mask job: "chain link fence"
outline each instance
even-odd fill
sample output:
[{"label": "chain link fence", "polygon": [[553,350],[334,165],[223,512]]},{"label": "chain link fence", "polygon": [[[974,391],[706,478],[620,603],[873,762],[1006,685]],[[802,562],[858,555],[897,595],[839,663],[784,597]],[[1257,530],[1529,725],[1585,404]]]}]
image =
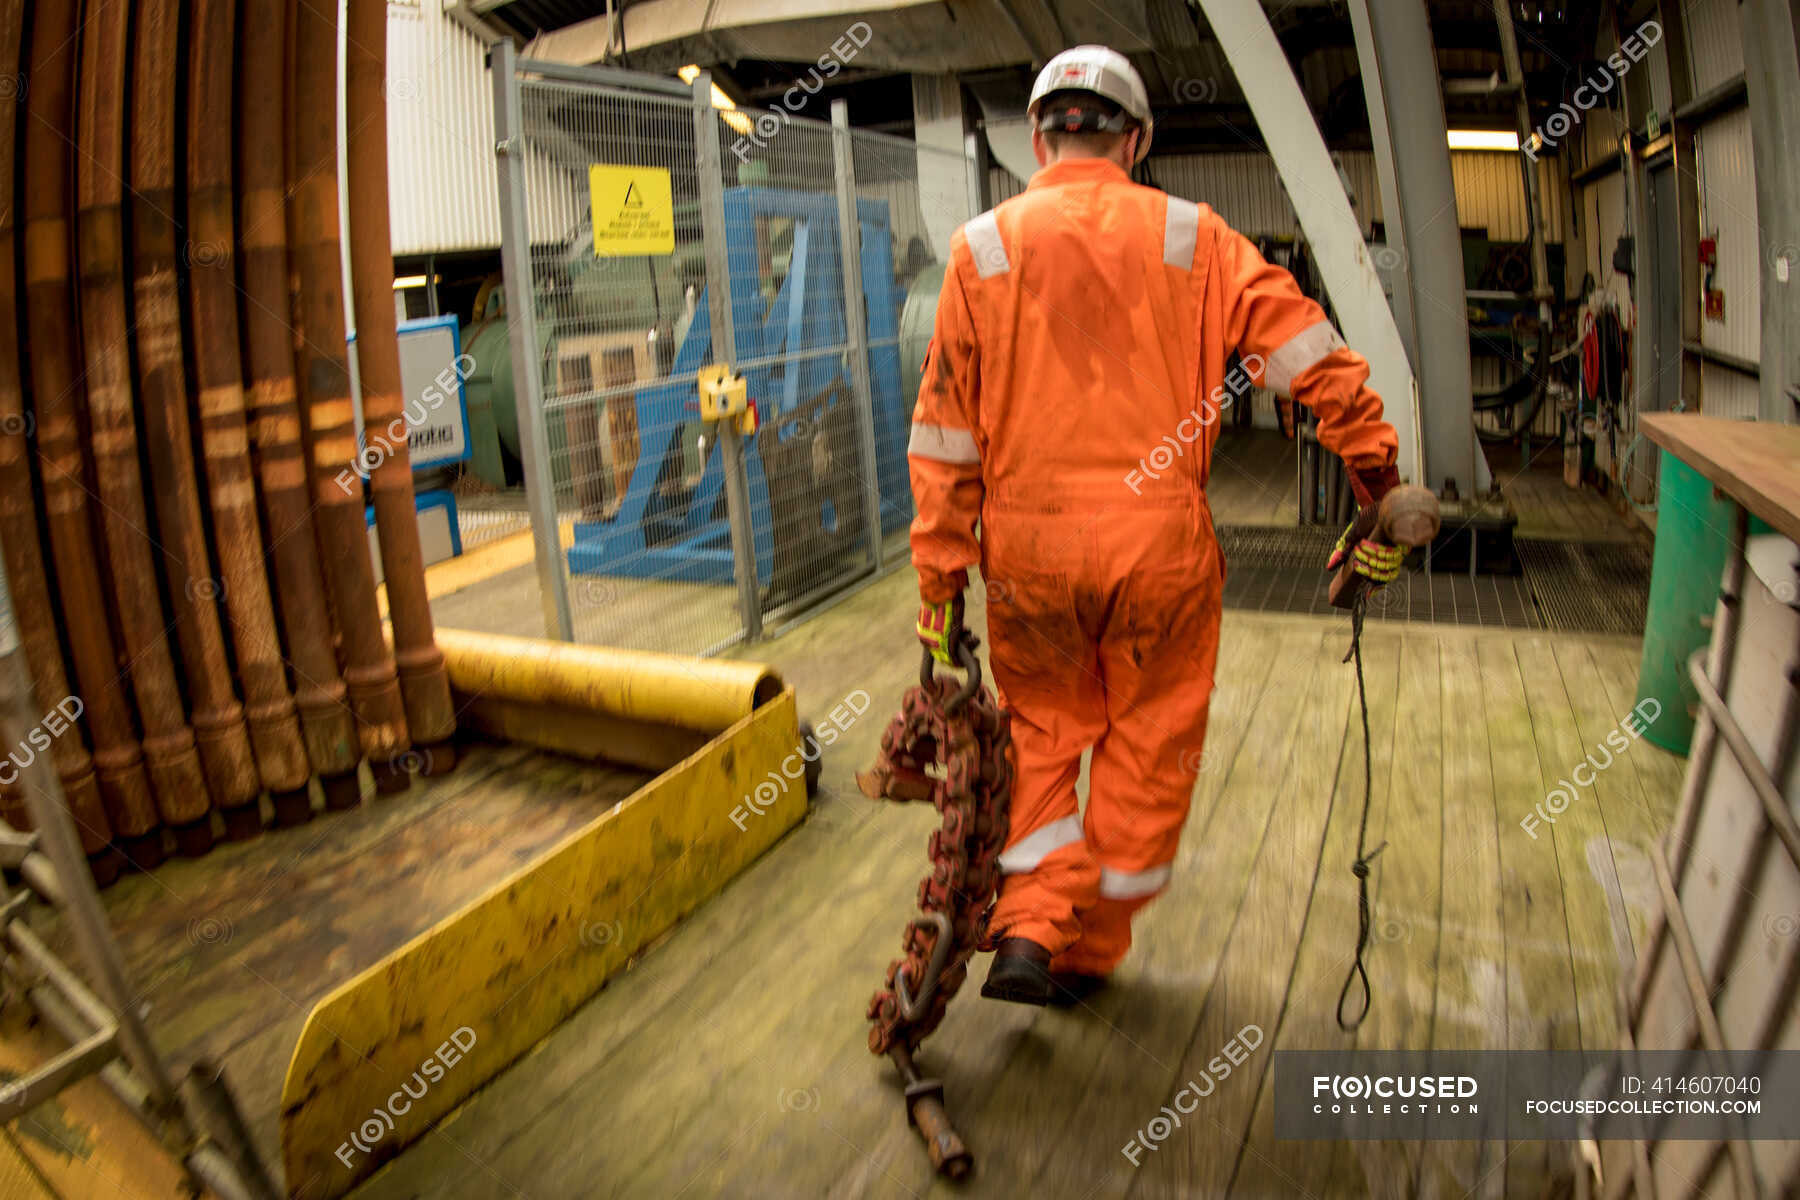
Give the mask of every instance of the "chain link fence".
[{"label": "chain link fence", "polygon": [[[494,53],[506,276],[514,360],[517,417],[495,404],[496,424],[516,419],[549,633],[578,641],[703,654],[786,625],[852,583],[906,562],[911,503],[904,450],[950,232],[972,215],[964,157],[850,127],[840,106],[832,123],[715,107],[704,74],[687,87],[665,78],[517,60],[504,47]],[[697,375],[712,363],[726,363],[743,379],[754,419],[700,420]]]}]

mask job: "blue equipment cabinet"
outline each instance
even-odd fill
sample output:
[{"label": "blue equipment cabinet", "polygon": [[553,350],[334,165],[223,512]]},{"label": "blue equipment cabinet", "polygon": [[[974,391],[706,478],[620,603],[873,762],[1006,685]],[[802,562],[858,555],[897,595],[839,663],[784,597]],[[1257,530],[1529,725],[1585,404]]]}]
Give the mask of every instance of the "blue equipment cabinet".
[{"label": "blue equipment cabinet", "polygon": [[[835,196],[752,185],[725,190],[724,205],[737,369],[744,375],[763,430],[744,443],[759,586],[769,587],[777,569],[775,504],[792,505],[791,496],[772,496],[762,447],[808,429],[800,410],[816,416],[852,401],[846,354],[830,352],[848,341]],[[698,487],[681,496],[659,485],[671,456],[679,456],[683,425],[695,419],[697,370],[715,359],[711,346],[710,309],[704,292],[666,380],[641,389],[634,397],[642,443],[625,498],[612,520],[576,522],[568,562],[572,573],[728,583],[733,577],[733,556],[723,498],[723,466],[710,445]],[[905,452],[911,408],[902,393],[898,343],[899,292],[895,284],[888,205],[883,200],[858,200],[879,492],[884,533],[911,520],[911,501]],[[793,222],[790,266],[772,305],[759,290],[757,223],[769,217]],[[834,531],[849,514],[825,500],[815,526]],[[841,431],[844,420],[820,421]]]}]

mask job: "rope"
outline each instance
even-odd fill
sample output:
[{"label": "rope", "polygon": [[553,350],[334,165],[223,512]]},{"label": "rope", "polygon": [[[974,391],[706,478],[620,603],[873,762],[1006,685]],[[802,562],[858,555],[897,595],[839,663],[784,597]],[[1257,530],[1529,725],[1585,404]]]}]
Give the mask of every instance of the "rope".
[{"label": "rope", "polygon": [[[1373,1002],[1364,957],[1372,925],[1368,891],[1369,865],[1386,845],[1385,840],[1372,851],[1365,852],[1367,830],[1372,790],[1371,737],[1360,642],[1363,626],[1367,592],[1366,587],[1359,594],[1352,609],[1352,635],[1350,656],[1354,660],[1362,730],[1364,766],[1364,791],[1357,846],[1357,855],[1352,870],[1358,882],[1359,930],[1354,961],[1338,998],[1336,1018],[1341,1029],[1352,1033],[1366,1018]],[[1354,1020],[1346,1020],[1344,1009],[1353,984],[1361,980],[1362,1005]]]}]

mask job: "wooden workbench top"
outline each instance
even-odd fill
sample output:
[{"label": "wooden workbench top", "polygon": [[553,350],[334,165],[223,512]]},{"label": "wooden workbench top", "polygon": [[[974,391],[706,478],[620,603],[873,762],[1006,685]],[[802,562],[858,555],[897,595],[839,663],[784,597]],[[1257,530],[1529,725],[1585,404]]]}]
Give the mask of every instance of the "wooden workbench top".
[{"label": "wooden workbench top", "polygon": [[1646,414],[1642,419],[1644,432],[1655,444],[1674,454],[1717,485],[1728,496],[1792,540],[1800,543],[1800,426],[1726,419],[1691,413]]}]

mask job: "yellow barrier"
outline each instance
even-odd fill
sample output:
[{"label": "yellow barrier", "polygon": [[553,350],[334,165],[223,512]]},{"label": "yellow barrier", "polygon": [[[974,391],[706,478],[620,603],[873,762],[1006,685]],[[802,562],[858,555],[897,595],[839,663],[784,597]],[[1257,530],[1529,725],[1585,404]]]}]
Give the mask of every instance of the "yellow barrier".
[{"label": "yellow barrier", "polygon": [[712,896],[805,815],[805,787],[786,789],[747,823],[730,815],[799,745],[795,695],[767,668],[442,630],[438,634],[455,691],[483,708],[485,728],[553,747],[636,730],[661,731],[647,745],[600,745],[593,755],[660,765],[689,744],[700,747],[547,854],[327,995],[307,1017],[281,1092],[281,1136],[288,1192],[292,1197],[339,1197],[543,1038],[640,950]]}]

